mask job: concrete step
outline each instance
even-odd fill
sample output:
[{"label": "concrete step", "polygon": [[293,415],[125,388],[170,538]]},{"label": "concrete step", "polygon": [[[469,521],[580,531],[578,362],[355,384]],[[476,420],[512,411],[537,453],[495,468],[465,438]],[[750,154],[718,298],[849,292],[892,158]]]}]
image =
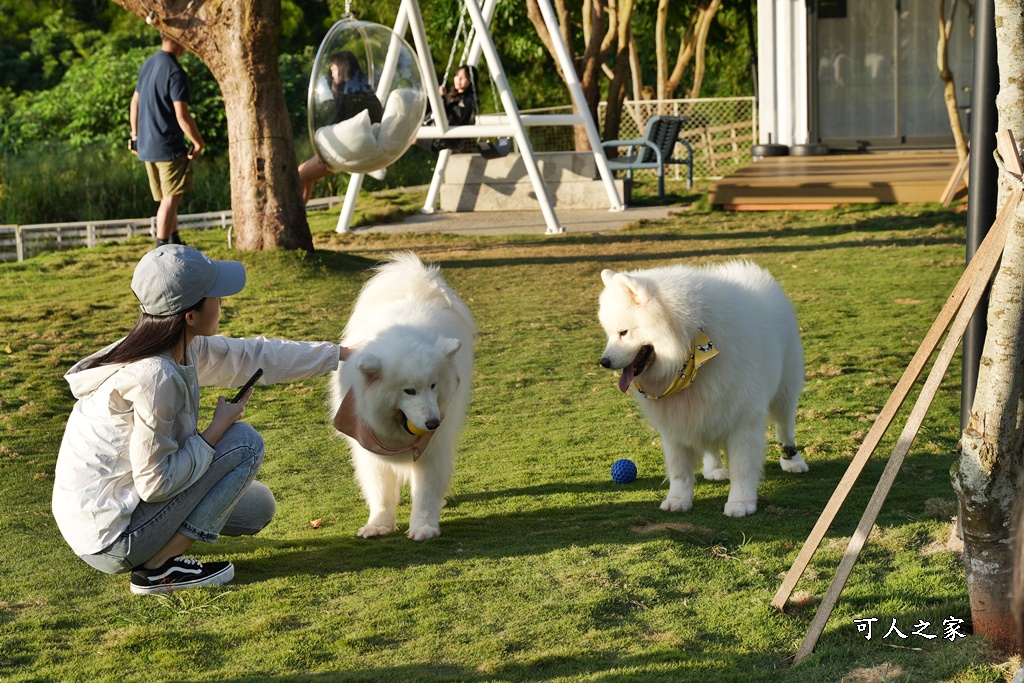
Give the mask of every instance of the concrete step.
[{"label": "concrete step", "polygon": [[[501,211],[537,209],[537,196],[520,153],[512,153],[496,159],[486,159],[478,154],[452,154],[447,165],[440,195],[440,207],[442,211]],[[599,175],[593,153],[556,152],[536,154],[541,175],[545,182],[552,204],[555,208],[578,209],[607,209],[611,204]],[[617,180],[616,184],[621,198],[623,194],[623,180]]]}]

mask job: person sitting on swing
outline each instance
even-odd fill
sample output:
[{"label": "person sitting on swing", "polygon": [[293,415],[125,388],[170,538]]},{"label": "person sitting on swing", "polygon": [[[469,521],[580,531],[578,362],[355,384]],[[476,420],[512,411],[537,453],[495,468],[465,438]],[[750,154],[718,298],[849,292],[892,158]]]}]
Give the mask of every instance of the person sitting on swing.
[{"label": "person sitting on swing", "polygon": [[[451,90],[446,90],[444,83],[440,87],[440,92],[443,98],[443,103],[449,126],[472,125],[475,121],[478,107],[477,98],[477,84],[479,80],[478,71],[475,66],[464,64],[458,68],[453,77]],[[445,148],[449,148],[458,151],[472,151],[472,140],[451,140],[435,139],[430,146],[435,152]]]},{"label": "person sitting on swing", "polygon": [[[349,119],[366,110],[371,123],[380,123],[383,116],[383,108],[372,87],[353,53],[347,50],[341,50],[331,55],[329,62],[331,77],[331,89],[335,99],[335,115],[331,123],[335,124]],[[312,186],[315,181],[327,177],[332,172],[315,153],[311,158],[301,163],[298,168],[301,183],[304,202],[308,203],[312,193]]]}]

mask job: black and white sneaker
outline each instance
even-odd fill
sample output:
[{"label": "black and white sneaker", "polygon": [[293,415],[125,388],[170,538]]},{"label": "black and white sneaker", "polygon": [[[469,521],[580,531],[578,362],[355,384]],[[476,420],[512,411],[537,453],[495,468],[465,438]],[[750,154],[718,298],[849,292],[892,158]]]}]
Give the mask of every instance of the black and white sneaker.
[{"label": "black and white sneaker", "polygon": [[234,575],[234,568],[231,562],[211,562],[204,564],[195,559],[178,556],[169,560],[159,568],[147,569],[141,566],[132,570],[130,588],[131,592],[136,595],[167,593],[182,589],[203,586],[215,586],[222,585],[232,580]]}]

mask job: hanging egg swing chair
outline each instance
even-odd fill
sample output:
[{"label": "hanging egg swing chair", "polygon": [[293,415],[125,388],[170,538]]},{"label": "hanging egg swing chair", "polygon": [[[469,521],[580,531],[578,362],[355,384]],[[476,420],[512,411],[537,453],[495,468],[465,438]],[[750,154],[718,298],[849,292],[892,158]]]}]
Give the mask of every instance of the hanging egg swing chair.
[{"label": "hanging egg swing chair", "polygon": [[331,172],[367,173],[384,168],[402,156],[415,139],[424,116],[427,99],[419,66],[413,50],[404,39],[385,26],[355,19],[346,7],[346,13],[329,31],[319,47],[313,66],[308,93],[308,114],[310,138],[315,154]]}]

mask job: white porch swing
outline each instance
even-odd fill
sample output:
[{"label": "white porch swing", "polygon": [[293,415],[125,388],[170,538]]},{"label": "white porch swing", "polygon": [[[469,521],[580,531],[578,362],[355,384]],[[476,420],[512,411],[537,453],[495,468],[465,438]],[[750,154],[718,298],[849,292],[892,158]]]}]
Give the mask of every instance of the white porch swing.
[{"label": "white porch swing", "polygon": [[[336,232],[348,232],[364,173],[380,169],[399,157],[414,139],[509,139],[508,145],[514,140],[532,185],[549,234],[566,232],[559,223],[526,130],[526,126],[582,125],[586,131],[612,212],[624,209],[604,153],[595,123],[589,115],[585,99],[549,0],[539,0],[538,4],[554,44],[558,60],[566,77],[569,91],[578,114],[521,115],[510,88],[501,62],[489,31],[497,0],[485,0],[482,10],[476,0],[462,0],[472,28],[468,55],[464,63],[474,66],[484,57],[501,106],[500,113],[471,125],[449,126],[445,116],[435,116],[432,125],[421,125],[424,111],[400,96],[403,117],[418,110],[417,129],[395,157],[383,164],[384,153],[356,166],[345,160],[352,173],[337,225]],[[423,83],[438,84],[418,0],[403,0],[398,12],[393,31],[375,24],[368,25],[394,36],[374,43],[388,46],[383,57],[385,78],[379,80],[376,92],[386,114],[391,79],[388,70],[406,62],[400,56],[407,45],[402,37],[409,31],[412,35],[415,59],[420,71],[420,87],[434,112],[445,111],[437,87],[423,87]],[[432,213],[436,204],[445,167],[452,150],[441,149],[423,212]],[[405,124],[395,123],[385,129],[383,116],[380,124],[375,124],[370,113],[361,125],[369,119],[369,129],[377,147],[386,146],[392,154],[399,146],[390,144],[390,131],[405,130]],[[345,143],[337,134],[329,139],[321,135],[322,151],[316,147],[314,124],[311,119],[311,133],[318,156],[326,163],[331,150],[340,149]],[[381,142],[381,130],[388,133],[386,142]],[[320,65],[320,53],[327,54],[322,44],[316,65]],[[343,160],[331,159],[340,168]],[[497,156],[508,152],[498,149]],[[316,85],[311,79],[311,93]],[[313,79],[318,78],[315,67]]]}]

